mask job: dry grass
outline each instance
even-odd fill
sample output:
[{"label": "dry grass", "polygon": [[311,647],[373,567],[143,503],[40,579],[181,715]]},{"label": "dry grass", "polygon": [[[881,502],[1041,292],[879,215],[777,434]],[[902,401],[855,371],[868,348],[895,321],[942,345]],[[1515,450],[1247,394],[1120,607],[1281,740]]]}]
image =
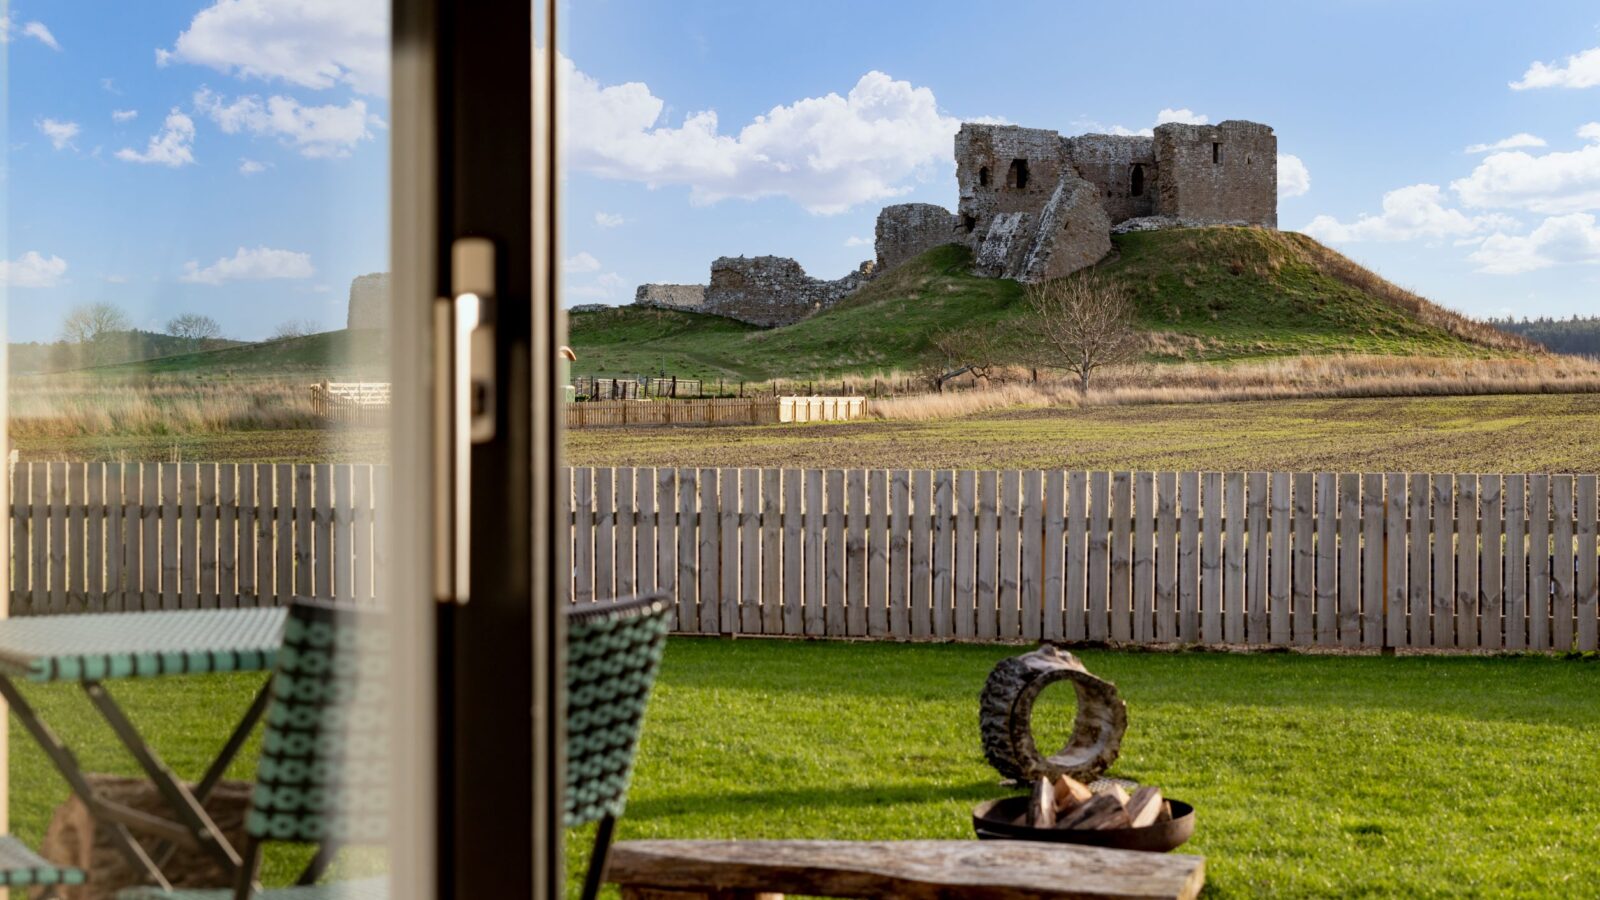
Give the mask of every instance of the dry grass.
[{"label": "dry grass", "polygon": [[301,380],[199,380],[192,378],[155,378],[108,381],[90,377],[40,376],[13,378],[10,393],[10,432],[13,437],[71,437],[87,435],[175,435],[313,428],[321,424],[312,410],[308,385]]},{"label": "dry grass", "polygon": [[1426,358],[1371,355],[1334,355],[1297,357],[1229,364],[1138,364],[1104,369],[1085,396],[1066,380],[1022,381],[1029,373],[1013,370],[986,386],[940,394],[920,394],[869,401],[868,415],[885,420],[926,420],[952,418],[1005,408],[1107,406],[1163,403],[1200,403],[1243,400],[1575,393],[1600,393],[1600,364],[1577,358],[1550,355],[1494,358]]}]

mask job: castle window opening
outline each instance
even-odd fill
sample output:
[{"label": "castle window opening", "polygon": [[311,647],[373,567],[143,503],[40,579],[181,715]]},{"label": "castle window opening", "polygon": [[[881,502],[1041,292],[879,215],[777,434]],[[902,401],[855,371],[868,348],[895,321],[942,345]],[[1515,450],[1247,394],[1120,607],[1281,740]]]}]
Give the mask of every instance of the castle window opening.
[{"label": "castle window opening", "polygon": [[1132,168],[1130,183],[1130,192],[1131,196],[1143,196],[1145,177],[1143,168],[1141,164],[1135,164]]},{"label": "castle window opening", "polygon": [[965,232],[970,233],[975,230],[976,220],[974,216],[969,214],[962,216],[962,227]]},{"label": "castle window opening", "polygon": [[988,187],[990,183],[990,175],[988,166],[984,166],[979,168],[978,178],[980,186]]},{"label": "castle window opening", "polygon": [[1214,164],[1220,164],[1221,160],[1220,143],[1213,142],[1212,147],[1212,158]]},{"label": "castle window opening", "polygon": [[1029,178],[1028,163],[1026,159],[1014,159],[1010,165],[1007,177],[1007,187],[1021,189],[1026,188]]}]

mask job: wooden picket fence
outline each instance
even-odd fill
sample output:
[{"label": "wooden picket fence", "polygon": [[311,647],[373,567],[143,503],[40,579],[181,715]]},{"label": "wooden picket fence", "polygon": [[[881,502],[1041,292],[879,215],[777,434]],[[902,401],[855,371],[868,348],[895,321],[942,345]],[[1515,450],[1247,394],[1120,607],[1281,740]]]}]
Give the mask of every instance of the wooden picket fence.
[{"label": "wooden picket fence", "polygon": [[386,382],[358,382],[340,383],[324,381],[310,387],[313,413],[330,422],[341,425],[387,425],[390,402],[390,384]]},{"label": "wooden picket fence", "polygon": [[676,598],[673,627],[679,632],[967,640],[1101,640],[1118,642],[1566,650],[1596,650],[1600,513],[1596,475],[1447,475],[1405,474],[581,468],[571,470],[572,602],[580,603],[657,588]]},{"label": "wooden picket fence", "polygon": [[13,615],[287,604],[294,595],[369,603],[376,597],[383,560],[381,521],[374,510],[387,508],[387,467],[365,465],[56,463],[12,465],[12,572],[10,610]]},{"label": "wooden picket fence", "polygon": [[630,401],[626,400],[570,403],[565,406],[567,428],[636,426],[680,426],[776,424],[779,420],[779,402],[770,398]]}]

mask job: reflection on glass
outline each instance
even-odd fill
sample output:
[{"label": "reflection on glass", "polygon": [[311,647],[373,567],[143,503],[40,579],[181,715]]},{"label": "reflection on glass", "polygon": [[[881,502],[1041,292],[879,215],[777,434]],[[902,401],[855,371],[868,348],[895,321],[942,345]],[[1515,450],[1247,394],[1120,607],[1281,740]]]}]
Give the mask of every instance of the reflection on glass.
[{"label": "reflection on glass", "polygon": [[256,871],[261,885],[288,886],[308,872],[327,883],[382,874],[384,833],[382,715],[371,710],[382,683],[381,556],[387,452],[389,5],[382,3],[192,2],[86,8],[34,5],[0,19],[10,95],[4,176],[6,245],[0,262],[8,335],[12,511],[11,619],[0,623],[0,682],[22,727],[11,731],[10,843],[0,847],[0,868],[36,853],[34,881],[88,882],[67,896],[109,897],[125,886],[232,888]]}]

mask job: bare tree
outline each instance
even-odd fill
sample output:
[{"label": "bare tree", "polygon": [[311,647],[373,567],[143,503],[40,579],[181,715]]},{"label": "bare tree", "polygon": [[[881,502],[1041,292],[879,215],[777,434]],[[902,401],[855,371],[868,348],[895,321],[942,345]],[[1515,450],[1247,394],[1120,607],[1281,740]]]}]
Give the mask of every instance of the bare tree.
[{"label": "bare tree", "polygon": [[292,319],[279,324],[268,339],[275,340],[280,340],[303,337],[315,333],[317,327],[316,323],[308,319]]},{"label": "bare tree", "polygon": [[107,303],[94,303],[73,307],[63,320],[62,333],[63,340],[69,343],[86,344],[97,343],[110,334],[128,331],[131,326],[127,315],[117,307]]},{"label": "bare tree", "polygon": [[1078,376],[1080,390],[1087,392],[1092,374],[1099,368],[1133,359],[1143,343],[1136,325],[1136,307],[1121,284],[1088,275],[1079,275],[1035,284],[1028,287],[1025,293],[1028,310],[1021,323],[1023,334],[1029,338],[1042,365],[1066,370]]},{"label": "bare tree", "polygon": [[996,326],[983,327],[974,326],[935,332],[930,338],[920,369],[937,391],[942,392],[946,383],[961,375],[970,373],[987,382],[995,369],[1001,365],[1004,349],[996,333]]},{"label": "bare tree", "polygon": [[167,333],[173,336],[197,341],[218,338],[221,333],[220,324],[214,319],[205,315],[193,313],[184,313],[168,321],[166,328]]}]

